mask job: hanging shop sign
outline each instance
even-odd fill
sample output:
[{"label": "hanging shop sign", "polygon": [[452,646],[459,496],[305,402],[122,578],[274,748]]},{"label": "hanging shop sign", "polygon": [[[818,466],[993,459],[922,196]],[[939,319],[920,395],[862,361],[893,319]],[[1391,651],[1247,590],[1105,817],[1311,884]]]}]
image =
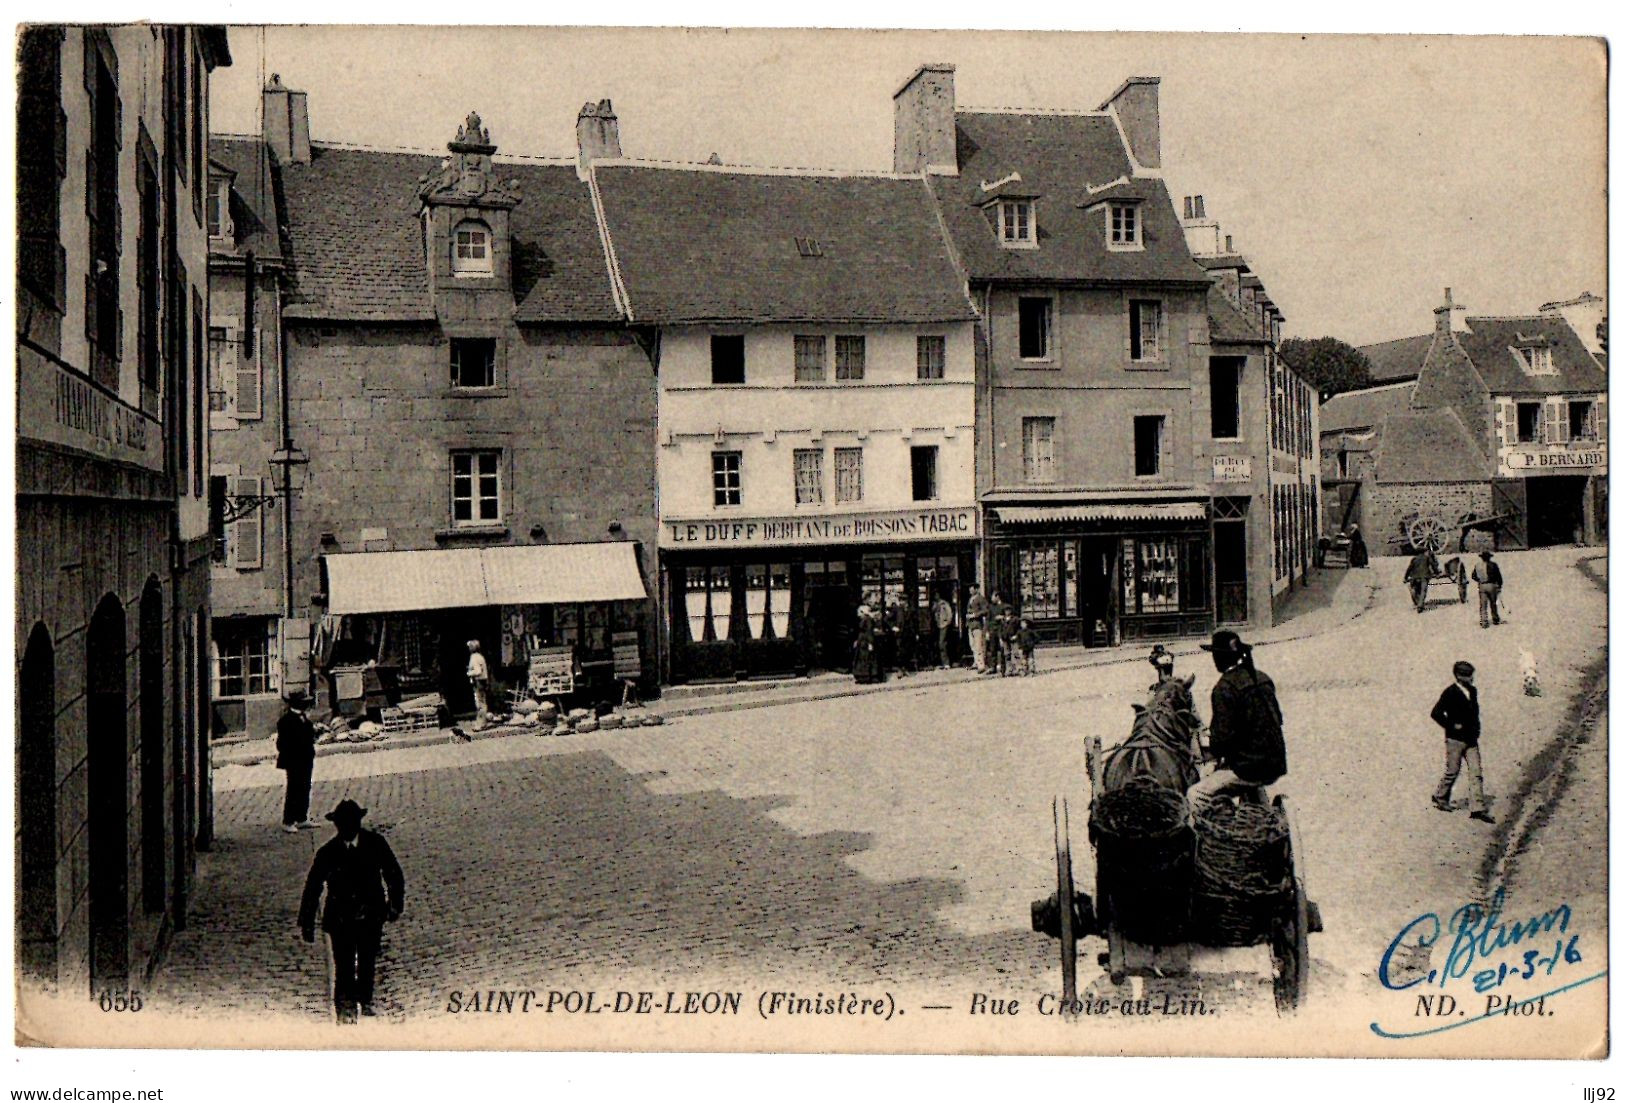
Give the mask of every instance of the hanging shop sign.
[{"label": "hanging shop sign", "polygon": [[1585,450],[1553,449],[1509,449],[1502,453],[1501,474],[1513,476],[1571,471],[1604,472],[1607,460],[1606,449],[1599,447]]},{"label": "hanging shop sign", "polygon": [[1212,459],[1212,482],[1224,483],[1250,482],[1252,478],[1252,456],[1242,456],[1215,455]]},{"label": "hanging shop sign", "polygon": [[871,543],[968,539],[978,535],[977,510],[972,506],[826,516],[803,516],[745,519],[665,520],[660,529],[660,547],[673,549]]}]

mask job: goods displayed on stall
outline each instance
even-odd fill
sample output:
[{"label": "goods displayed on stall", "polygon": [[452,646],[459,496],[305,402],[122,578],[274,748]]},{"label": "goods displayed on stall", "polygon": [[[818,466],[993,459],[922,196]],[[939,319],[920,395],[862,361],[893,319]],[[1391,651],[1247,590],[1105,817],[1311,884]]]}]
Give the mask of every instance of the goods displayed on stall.
[{"label": "goods displayed on stall", "polygon": [[574,692],[577,667],[573,646],[544,647],[533,640],[530,650],[530,656],[528,682],[531,694],[537,697],[560,696]]},{"label": "goods displayed on stall", "polygon": [[440,694],[435,693],[402,700],[397,707],[383,707],[380,714],[381,724],[385,732],[392,734],[433,730],[440,728],[440,715],[445,703]]}]

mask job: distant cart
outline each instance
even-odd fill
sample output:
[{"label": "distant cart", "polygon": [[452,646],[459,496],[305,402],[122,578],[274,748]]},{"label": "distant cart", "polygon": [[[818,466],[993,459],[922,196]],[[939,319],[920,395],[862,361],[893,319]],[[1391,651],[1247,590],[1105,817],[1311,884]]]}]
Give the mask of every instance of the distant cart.
[{"label": "distant cart", "polygon": [[1513,513],[1500,513],[1481,517],[1470,511],[1458,515],[1454,521],[1447,521],[1441,514],[1417,512],[1405,515],[1400,522],[1400,533],[1387,539],[1389,544],[1408,554],[1423,550],[1438,554],[1451,550],[1465,553],[1468,533],[1478,531],[1496,534],[1518,520]]}]

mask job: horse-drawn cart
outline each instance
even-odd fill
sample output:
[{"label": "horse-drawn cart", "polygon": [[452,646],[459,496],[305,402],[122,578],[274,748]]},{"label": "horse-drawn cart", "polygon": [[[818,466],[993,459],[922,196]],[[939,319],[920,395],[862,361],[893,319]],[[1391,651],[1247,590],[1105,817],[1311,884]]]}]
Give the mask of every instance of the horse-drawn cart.
[{"label": "horse-drawn cart", "polygon": [[1196,777],[1199,754],[1188,679],[1169,679],[1156,689],[1148,706],[1138,709],[1132,736],[1105,754],[1098,736],[1089,737],[1086,754],[1092,792],[1088,834],[1095,856],[1095,895],[1077,891],[1072,876],[1069,812],[1058,798],[1055,809],[1057,893],[1032,905],[1032,929],[1060,940],[1063,1009],[1076,1007],[1078,942],[1091,935],[1104,939],[1107,949],[1098,958],[1114,985],[1128,977],[1175,976],[1189,972],[1192,948],[1268,946],[1277,1010],[1290,1012],[1304,1000],[1309,966],[1308,935],[1321,930],[1319,910],[1306,893],[1301,842],[1285,797],[1266,803],[1263,787],[1245,797],[1216,800],[1192,817],[1184,793]]}]

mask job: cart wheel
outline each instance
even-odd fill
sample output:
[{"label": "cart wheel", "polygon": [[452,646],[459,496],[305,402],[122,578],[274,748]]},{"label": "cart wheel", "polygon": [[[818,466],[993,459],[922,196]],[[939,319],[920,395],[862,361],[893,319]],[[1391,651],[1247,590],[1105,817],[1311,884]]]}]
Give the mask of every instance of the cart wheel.
[{"label": "cart wheel", "polygon": [[1443,552],[1446,542],[1446,529],[1441,519],[1433,515],[1420,515],[1409,522],[1406,529],[1406,536],[1411,545],[1419,549],[1426,549],[1435,553]]},{"label": "cart wheel", "polygon": [[1051,804],[1054,817],[1057,864],[1057,885],[1059,908],[1063,1007],[1070,1009],[1076,1004],[1077,988],[1077,961],[1078,933],[1075,928],[1073,911],[1074,887],[1070,851],[1069,816],[1065,801],[1058,798]]},{"label": "cart wheel", "polygon": [[1283,905],[1282,913],[1272,921],[1270,944],[1274,993],[1278,1014],[1292,1013],[1300,1006],[1306,995],[1309,965],[1310,905],[1301,866],[1302,852],[1295,825],[1284,797],[1276,796],[1274,807],[1286,819],[1288,831],[1288,868],[1293,890],[1291,900]]}]

